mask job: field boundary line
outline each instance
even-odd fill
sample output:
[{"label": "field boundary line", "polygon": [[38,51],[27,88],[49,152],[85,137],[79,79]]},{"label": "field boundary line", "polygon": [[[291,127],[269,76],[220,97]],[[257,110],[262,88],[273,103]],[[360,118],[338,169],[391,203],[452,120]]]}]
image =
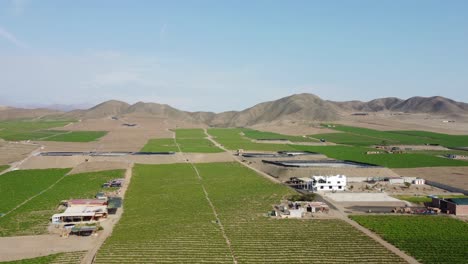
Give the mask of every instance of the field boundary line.
[{"label": "field boundary line", "polygon": [[66,177],[68,176],[68,173],[65,173],[64,175],[51,185],[37,194],[33,196],[30,197],[12,209],[1,216],[2,217],[4,217],[13,212],[30,201],[46,192],[51,189]]},{"label": "field boundary line", "polygon": [[69,134],[74,131],[65,131],[64,133],[60,133],[48,136],[38,139],[38,141],[44,141],[42,140],[47,139],[55,137],[61,135]]},{"label": "field boundary line", "polygon": [[[215,207],[211,200],[207,191],[203,183],[203,179],[200,174],[198,170],[194,164],[186,158],[185,157],[185,161],[190,164],[192,168],[195,172],[199,181],[203,191],[206,199],[208,203],[211,208],[214,215],[217,223],[220,228],[221,232],[222,235],[225,240],[227,246],[229,250],[234,264],[238,263],[230,240],[226,233],[223,225],[219,217]],[[177,143],[176,136],[175,132],[174,131],[174,142],[182,155],[185,156],[183,152],[182,152],[179,144]]]}]

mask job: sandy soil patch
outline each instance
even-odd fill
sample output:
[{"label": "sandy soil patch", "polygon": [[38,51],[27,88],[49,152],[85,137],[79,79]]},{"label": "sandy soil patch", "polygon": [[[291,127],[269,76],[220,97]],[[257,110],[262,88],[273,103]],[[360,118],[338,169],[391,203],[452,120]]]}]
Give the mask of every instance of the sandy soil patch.
[{"label": "sandy soil patch", "polygon": [[455,187],[463,189],[468,190],[468,167],[427,167],[425,168],[399,169],[394,169],[394,171],[403,176],[424,178],[424,179]]},{"label": "sandy soil patch", "polygon": [[257,124],[249,128],[258,130],[271,132],[288,135],[294,135],[299,136],[316,134],[329,133],[335,133],[336,131],[331,129],[320,127],[320,123],[318,121],[317,123],[308,121],[287,121],[281,120],[283,121],[275,121],[267,123]]},{"label": "sandy soil patch", "polygon": [[338,192],[334,193],[324,193],[323,196],[325,196],[337,202],[401,202],[401,201],[393,197],[392,197],[385,193],[357,193],[341,192]]},{"label": "sandy soil patch", "polygon": [[24,161],[20,166],[19,164],[19,169],[37,169],[60,168],[72,168],[86,161],[87,156],[72,156],[64,157],[42,156],[34,156]]},{"label": "sandy soil patch", "polygon": [[206,153],[202,154],[198,153],[184,153],[184,155],[190,162],[195,163],[200,163],[221,162],[234,162],[235,160],[234,156],[232,154],[225,152],[221,152],[223,153]]},{"label": "sandy soil patch", "polygon": [[25,159],[31,152],[39,148],[39,146],[37,145],[27,144],[12,142],[0,142],[0,164],[8,164]]},{"label": "sandy soil patch", "polygon": [[0,261],[10,261],[14,260],[44,256],[64,252],[85,251],[93,248],[98,241],[98,237],[93,236],[85,237],[72,236],[68,238],[61,238],[56,235],[41,235],[39,236],[30,236],[8,237],[0,237]]}]

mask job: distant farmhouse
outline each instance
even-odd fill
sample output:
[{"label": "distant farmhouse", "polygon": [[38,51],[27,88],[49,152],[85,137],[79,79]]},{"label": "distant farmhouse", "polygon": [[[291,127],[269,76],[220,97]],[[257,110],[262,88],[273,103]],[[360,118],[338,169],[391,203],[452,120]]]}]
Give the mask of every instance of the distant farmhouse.
[{"label": "distant farmhouse", "polygon": [[347,182],[345,175],[338,175],[334,176],[317,176],[297,178],[296,183],[297,185],[301,185],[302,189],[311,191],[315,192],[322,191],[341,191],[345,190]]}]

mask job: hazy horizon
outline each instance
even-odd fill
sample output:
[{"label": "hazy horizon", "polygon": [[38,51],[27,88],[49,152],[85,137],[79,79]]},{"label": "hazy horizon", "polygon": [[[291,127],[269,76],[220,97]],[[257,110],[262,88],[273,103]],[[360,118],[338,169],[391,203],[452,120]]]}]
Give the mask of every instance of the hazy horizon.
[{"label": "hazy horizon", "polygon": [[259,103],[299,93],[312,93],[326,100],[341,101],[359,100],[364,101],[385,97],[409,98],[415,96],[443,96],[457,101],[468,102],[468,1],[361,1],[357,2],[329,1],[325,2],[299,1],[285,3],[278,1],[222,2],[214,1],[174,1],[168,2],[146,1],[83,1],[77,2],[12,0],[0,2],[0,105],[16,106],[83,105],[90,106],[112,99],[133,103],[138,101],[155,102],[190,111],[215,111],[241,110]]}]

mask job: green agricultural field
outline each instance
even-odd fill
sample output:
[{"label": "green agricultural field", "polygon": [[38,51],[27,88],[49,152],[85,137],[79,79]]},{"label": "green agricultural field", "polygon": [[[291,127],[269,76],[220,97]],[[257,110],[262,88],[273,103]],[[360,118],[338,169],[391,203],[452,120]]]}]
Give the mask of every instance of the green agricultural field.
[{"label": "green agricultural field", "polygon": [[331,158],[342,160],[347,160],[372,164],[378,165],[390,168],[408,168],[425,167],[448,166],[468,166],[468,161],[448,159],[431,155],[411,153],[399,154],[379,154],[367,155],[365,151],[375,150],[375,149],[353,146],[305,146],[295,145],[294,147],[299,150],[316,152],[321,153]]},{"label": "green agricultural field", "polygon": [[[432,202],[432,198],[425,196],[417,196],[399,195],[394,196],[394,197],[401,200],[405,200],[414,203],[422,204],[425,203]],[[444,195],[439,197],[448,198],[468,198],[468,196],[462,195]]]},{"label": "green agricultural field", "polygon": [[165,138],[161,139],[150,139],[146,145],[141,149],[141,151],[148,152],[177,152],[179,151],[176,144],[175,145],[174,139],[170,138]]},{"label": "green agricultural field", "polygon": [[0,214],[8,212],[29,198],[37,194],[57,181],[70,171],[69,169],[47,169],[45,170],[23,170],[11,171],[0,176]]},{"label": "green agricultural field", "polygon": [[[317,220],[271,219],[265,215],[283,196],[291,194],[292,190],[282,185],[271,182],[237,163],[214,163],[210,164],[196,164],[201,180],[189,164],[151,165],[135,165],[132,181],[126,194],[125,212],[112,234],[98,252],[96,263],[151,263],[155,262],[174,263],[233,263],[233,255],[238,263],[327,263],[350,262],[404,263],[404,261],[368,237],[341,220]],[[226,237],[230,240],[231,251],[223,237],[223,233],[204,193],[204,186],[224,228]],[[338,240],[341,247],[335,247]]]},{"label": "green agricultural field", "polygon": [[189,164],[172,164],[168,165],[135,165],[131,183],[126,194],[124,208],[125,212],[113,232],[100,249],[96,259],[96,263],[142,263],[165,262],[170,261],[174,263],[199,263],[205,260],[209,260],[213,263],[232,263],[228,248],[216,222],[211,209],[206,201],[204,194],[197,177]]},{"label": "green agricultural field", "polygon": [[352,216],[351,218],[367,228],[375,232],[381,236],[386,240],[414,257],[419,261],[423,263],[466,263],[468,257],[467,253],[468,245],[468,224],[459,220],[444,216]]},{"label": "green agricultural field", "polygon": [[4,171],[10,167],[9,165],[0,165],[0,173]]},{"label": "green agricultural field", "polygon": [[284,140],[288,140],[292,142],[316,142],[319,140],[313,138],[298,136],[285,135],[271,132],[260,131],[251,129],[242,129],[242,131],[246,137],[259,140],[259,139],[268,140],[280,139]]},{"label": "green agricultural field", "polygon": [[176,129],[175,131],[177,140],[178,139],[192,139],[205,138],[206,136],[203,130],[203,129],[196,128],[194,129]]},{"label": "green agricultural field", "polygon": [[213,136],[215,140],[226,148],[230,150],[234,150],[241,149],[255,151],[279,151],[283,150],[288,151],[297,150],[294,146],[287,144],[278,144],[258,143],[252,142],[252,140],[248,138],[241,135],[244,129],[236,128],[211,128],[213,129],[208,129],[208,133]]},{"label": "green agricultural field", "polygon": [[62,131],[62,133],[45,138],[43,138],[40,140],[51,141],[72,142],[88,142],[95,141],[100,138],[106,135],[108,133],[105,131]]},{"label": "green agricultural field", "polygon": [[[358,146],[368,146],[382,144],[383,139],[364,135],[357,134],[346,132],[336,133],[316,134],[312,136],[318,139],[325,139],[326,141],[333,142],[339,144],[351,145]],[[398,141],[393,141],[385,140],[389,144],[398,144]]]},{"label": "green agricultural field", "polygon": [[216,153],[223,152],[223,150],[215,146],[212,142],[207,139],[194,139],[185,138],[181,139],[176,139],[177,143],[180,147],[182,151],[182,152],[193,153]]},{"label": "green agricultural field", "polygon": [[82,251],[79,251],[75,252],[69,252],[56,254],[40,257],[28,259],[14,261],[0,262],[3,264],[79,264],[84,256],[86,252]]},{"label": "green agricultural field", "polygon": [[178,144],[182,152],[195,153],[216,153],[223,152],[223,150],[215,146],[211,141],[206,138],[207,136],[202,129],[175,129],[176,137],[176,142],[172,139],[168,138],[160,139],[153,139],[149,140],[147,144],[143,147],[141,151],[152,151],[150,152],[168,151],[179,152]]},{"label": "green agricultural field", "polygon": [[450,135],[430,132],[422,131],[382,131],[365,128],[337,125],[332,129],[346,133],[333,133],[313,135],[316,138],[324,138],[329,141],[342,144],[357,145],[373,145],[385,143],[387,144],[410,145],[437,144],[447,147],[463,147],[468,146],[468,135]]},{"label": "green agricultural field", "polygon": [[430,139],[433,140],[439,144],[448,147],[467,147],[468,145],[468,135],[450,135],[438,133],[423,131],[390,131],[393,133],[406,135],[413,136]]},{"label": "green agricultural field", "polygon": [[97,140],[108,133],[104,131],[72,131],[52,130],[49,128],[55,128],[62,127],[73,121],[59,121],[37,120],[17,120],[15,121],[4,121],[0,122],[0,138],[11,141],[30,140],[35,140],[73,142],[88,142]]},{"label": "green agricultural field", "polygon": [[[3,210],[10,210],[30,198],[43,191],[45,191],[27,202],[10,213],[0,218],[0,236],[34,235],[46,233],[46,228],[52,215],[58,213],[57,208],[60,201],[75,198],[92,198],[95,194],[101,190],[101,184],[115,178],[122,178],[125,170],[116,170],[67,175],[68,170],[48,169],[50,170],[27,170],[10,172],[0,176],[0,184],[1,190],[0,195],[8,195],[8,199],[1,199]],[[2,190],[8,190],[5,194]]]},{"label": "green agricultural field", "polygon": [[51,128],[62,127],[73,121],[60,121],[38,120],[16,120],[14,121],[0,121],[0,138],[13,141],[18,140],[37,140],[41,138],[47,137],[59,133],[63,133],[63,131],[46,130]]},{"label": "green agricultural field", "polygon": [[176,141],[180,147],[182,152],[195,153],[218,153],[224,151],[216,147],[210,140],[206,139],[207,135],[204,133],[203,129],[175,129],[176,137]]}]

